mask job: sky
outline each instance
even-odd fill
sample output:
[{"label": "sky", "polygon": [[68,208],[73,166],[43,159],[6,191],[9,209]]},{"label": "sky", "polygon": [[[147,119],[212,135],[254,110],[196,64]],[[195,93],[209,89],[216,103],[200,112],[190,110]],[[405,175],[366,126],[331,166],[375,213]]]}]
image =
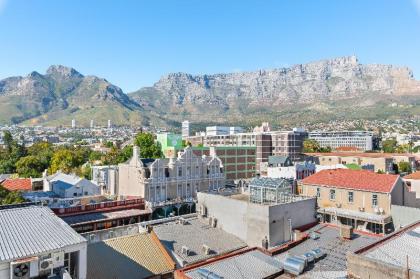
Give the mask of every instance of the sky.
[{"label": "sky", "polygon": [[194,74],[210,74],[275,68],[340,56],[357,55],[361,63],[394,64],[411,68],[420,80],[420,0],[244,0],[122,0],[0,0],[0,79],[18,75],[24,76],[35,70],[43,74],[50,65],[59,64],[73,67],[83,74],[102,77],[119,86],[126,92],[132,92],[144,86],[152,86],[161,76],[173,72],[186,72]]}]

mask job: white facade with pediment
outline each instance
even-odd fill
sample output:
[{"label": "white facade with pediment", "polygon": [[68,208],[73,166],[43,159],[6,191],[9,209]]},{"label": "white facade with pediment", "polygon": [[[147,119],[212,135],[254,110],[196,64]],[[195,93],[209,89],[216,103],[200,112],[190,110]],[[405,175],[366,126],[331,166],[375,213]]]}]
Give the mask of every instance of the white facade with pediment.
[{"label": "white facade with pediment", "polygon": [[144,198],[148,201],[153,202],[159,202],[181,198],[195,198],[197,192],[206,192],[216,190],[225,185],[225,175],[222,162],[217,156],[207,156],[199,157],[195,155],[190,147],[185,148],[184,152],[179,152],[177,158],[161,159],[139,159],[139,147],[133,147],[133,157],[126,163],[119,165],[119,172],[118,195],[125,197],[135,196]]}]

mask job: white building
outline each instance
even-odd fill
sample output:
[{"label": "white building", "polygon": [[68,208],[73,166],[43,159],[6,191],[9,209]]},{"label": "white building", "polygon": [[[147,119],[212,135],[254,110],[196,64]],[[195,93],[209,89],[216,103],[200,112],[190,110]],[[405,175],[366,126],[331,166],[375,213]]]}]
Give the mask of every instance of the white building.
[{"label": "white building", "polygon": [[323,131],[319,132],[309,132],[309,139],[314,139],[319,143],[321,147],[330,147],[334,150],[341,147],[354,147],[362,151],[368,151],[373,150],[373,144],[374,136],[373,132],[367,131]]},{"label": "white building", "polygon": [[[7,224],[7,226],[0,226],[0,279],[7,279],[56,278],[71,278],[86,279],[87,255],[87,240],[77,233],[67,224],[53,213],[48,207],[38,206],[30,206],[5,209],[0,209],[0,224]],[[59,275],[63,273],[68,277]]]},{"label": "white building", "polygon": [[57,173],[48,177],[44,175],[43,182],[43,191],[52,191],[61,198],[71,198],[85,196],[92,196],[101,194],[101,190],[99,186],[84,178],[81,178],[75,175],[71,175],[65,174],[61,172],[57,172]]},{"label": "white building", "polygon": [[244,132],[244,129],[241,127],[236,127],[218,126],[209,126],[207,127],[206,128],[206,135],[211,136],[226,135],[230,135]]},{"label": "white building", "polygon": [[188,120],[186,120],[182,122],[182,137],[183,139],[190,136],[190,124]]},{"label": "white building", "polygon": [[71,123],[71,127],[74,128],[76,128],[76,120],[74,119],[72,119]]},{"label": "white building", "polygon": [[90,120],[90,128],[93,129],[94,127],[94,120]]},{"label": "white building", "polygon": [[117,194],[118,174],[118,166],[92,166],[92,182],[99,186],[101,188],[102,194],[115,195]]},{"label": "white building", "polygon": [[112,126],[112,124],[111,120],[108,120],[107,125],[107,126],[109,130]]}]

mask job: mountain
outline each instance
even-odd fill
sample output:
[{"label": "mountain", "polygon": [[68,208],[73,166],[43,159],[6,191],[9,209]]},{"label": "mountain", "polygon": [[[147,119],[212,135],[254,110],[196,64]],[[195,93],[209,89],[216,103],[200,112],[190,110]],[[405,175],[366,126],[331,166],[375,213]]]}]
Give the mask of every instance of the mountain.
[{"label": "mountain", "polygon": [[104,125],[109,118],[117,125],[150,125],[160,127],[178,127],[181,120],[188,119],[199,124],[212,124],[222,123],[248,125],[254,125],[264,121],[269,121],[276,125],[295,125],[344,119],[374,119],[407,118],[420,115],[420,82],[414,79],[412,71],[406,67],[376,64],[360,64],[355,56],[350,56],[296,65],[286,68],[248,72],[204,75],[193,75],[185,73],[172,73],[164,76],[151,87],[146,87],[132,93],[126,94],[118,87],[101,78],[94,76],[85,76],[72,68],[58,65],[50,67],[44,75],[34,71],[25,77],[12,77],[0,80],[0,124],[9,123],[68,125],[74,118],[80,125],[86,125],[94,118],[95,123]]},{"label": "mountain", "polygon": [[135,102],[118,87],[101,78],[94,76],[84,76],[74,69],[59,65],[48,67],[45,76],[35,71],[24,77],[13,77],[0,80],[0,123],[19,123],[24,122],[30,124],[45,123],[54,125],[63,124],[69,125],[72,119],[76,119],[78,123],[87,125],[93,118],[96,123],[104,125],[109,118],[115,123],[131,123],[139,124],[147,120],[145,113],[141,114],[143,108]]},{"label": "mountain", "polygon": [[[350,56],[296,65],[286,68],[248,72],[207,75],[194,75],[183,73],[172,73],[161,78],[153,87],[143,88],[130,94],[130,97],[146,108],[160,113],[171,119],[179,121],[186,117],[199,122],[227,122],[235,123],[242,122],[257,123],[263,119],[285,123],[315,121],[320,121],[329,119],[352,118],[403,117],[420,113],[416,103],[420,103],[420,82],[414,79],[412,71],[406,67],[398,67],[390,65],[370,64],[366,65],[360,64],[355,56]],[[407,107],[412,108],[408,112]]]}]

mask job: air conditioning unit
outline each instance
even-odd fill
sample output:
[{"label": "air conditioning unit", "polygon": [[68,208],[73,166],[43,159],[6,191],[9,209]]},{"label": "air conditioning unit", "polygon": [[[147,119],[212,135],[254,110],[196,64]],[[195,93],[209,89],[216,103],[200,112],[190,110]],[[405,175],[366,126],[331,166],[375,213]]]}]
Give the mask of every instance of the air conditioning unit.
[{"label": "air conditioning unit", "polygon": [[190,251],[188,247],[186,246],[182,246],[181,251],[182,254],[188,256],[190,253]]},{"label": "air conditioning unit", "polygon": [[39,266],[39,272],[51,271],[53,267],[53,262],[52,258],[45,258],[41,260],[40,259]]},{"label": "air conditioning unit", "polygon": [[10,268],[10,278],[13,279],[29,279],[30,277],[30,265],[31,265],[30,261],[15,261],[17,262],[12,262]]},{"label": "air conditioning unit", "polygon": [[108,233],[108,238],[114,238],[115,236],[113,229],[112,231],[111,229]]},{"label": "air conditioning unit", "polygon": [[207,215],[207,208],[203,205],[201,205],[200,208],[200,214],[203,218],[204,217]]},{"label": "air conditioning unit", "polygon": [[64,265],[64,251],[60,251],[52,254],[53,268],[63,267]]},{"label": "air conditioning unit", "polygon": [[202,250],[203,254],[208,255],[210,255],[211,251],[210,247],[204,244],[203,243]]},{"label": "air conditioning unit", "polygon": [[91,241],[91,242],[95,240],[95,234],[90,234],[89,237],[89,241]]}]

